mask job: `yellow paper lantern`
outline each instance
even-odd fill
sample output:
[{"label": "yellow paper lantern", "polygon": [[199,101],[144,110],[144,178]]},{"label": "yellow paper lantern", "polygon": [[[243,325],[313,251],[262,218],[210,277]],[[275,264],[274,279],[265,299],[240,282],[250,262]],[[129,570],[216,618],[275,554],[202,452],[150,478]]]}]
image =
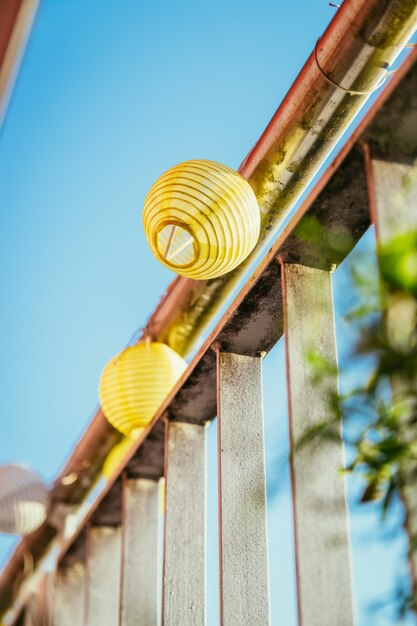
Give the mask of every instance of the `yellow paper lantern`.
[{"label": "yellow paper lantern", "polygon": [[[105,460],[103,465],[102,472],[106,479],[110,479],[124,458],[128,455],[131,450],[137,439],[133,437],[125,437],[113,448],[107,456]],[[134,433],[137,435],[140,433]],[[142,429],[138,429],[139,431]]]},{"label": "yellow paper lantern", "polygon": [[101,378],[99,388],[100,401],[104,414],[109,422],[118,430],[128,436],[135,436],[137,429],[147,426],[170,391],[187,367],[186,361],[167,345],[156,342],[141,342],[136,345],[127,348],[111,359],[104,369]]},{"label": "yellow paper lantern", "polygon": [[26,535],[40,527],[46,518],[49,496],[48,492],[42,480],[32,469],[20,464],[8,464],[0,467],[0,532],[14,534]]},{"label": "yellow paper lantern", "polygon": [[208,160],[193,160],[175,166],[160,177],[151,188],[145,200],[143,218],[145,233],[152,252],[159,261],[177,273],[195,279],[208,279],[220,276],[234,269],[246,258],[253,249],[259,237],[260,227],[260,213],[255,194],[247,181],[230,168]]}]

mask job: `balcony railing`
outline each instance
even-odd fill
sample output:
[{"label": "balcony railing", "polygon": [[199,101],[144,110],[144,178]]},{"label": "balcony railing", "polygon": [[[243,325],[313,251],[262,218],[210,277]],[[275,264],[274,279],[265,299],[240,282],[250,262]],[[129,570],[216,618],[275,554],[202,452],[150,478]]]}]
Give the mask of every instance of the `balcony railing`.
[{"label": "balcony railing", "polygon": [[[337,369],[332,288],[332,272],[346,257],[373,222],[381,242],[404,231],[417,230],[417,171],[413,159],[416,155],[410,128],[416,128],[417,50],[412,51],[377,100],[235,298],[135,446],[95,500],[74,534],[61,545],[54,573],[40,575],[35,594],[23,586],[20,595],[0,583],[18,608],[13,625],[53,624],[57,626],[158,625],[159,482],[165,477],[165,500],[162,591],[162,624],[178,626],[205,624],[206,566],[206,424],[218,416],[220,587],[221,623],[228,626],[266,626],[270,623],[262,387],[262,360],[284,334],[286,351],[288,398],[291,439],[294,443],[310,427],[329,416],[329,392],[337,392],[337,376],[312,382],[304,355],[313,349]],[[300,450],[291,460],[299,621],[302,626],[351,626],[355,623],[350,565],[349,530],[345,483],[338,471],[343,464],[343,440],[336,445],[323,443]],[[417,523],[416,492],[407,494],[412,525]],[[400,196],[407,211],[392,213],[393,199]],[[305,227],[313,221],[320,225],[320,232]],[[416,576],[416,561],[411,564]]]}]

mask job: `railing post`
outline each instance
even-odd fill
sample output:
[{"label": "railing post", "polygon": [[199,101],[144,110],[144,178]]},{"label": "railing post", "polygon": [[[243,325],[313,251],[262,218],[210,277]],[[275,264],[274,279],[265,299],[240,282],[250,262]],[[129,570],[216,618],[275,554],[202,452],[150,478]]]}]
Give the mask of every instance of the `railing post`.
[{"label": "railing post", "polygon": [[373,159],[368,148],[366,148],[366,158],[368,170],[368,182],[371,208],[378,238],[382,244],[386,243],[396,236],[417,231],[417,165],[413,164]]},{"label": "railing post", "polygon": [[[292,459],[292,479],[299,621],[302,626],[352,626],[354,619],[351,584],[350,557],[345,481],[339,473],[344,463],[343,443],[340,434],[340,424],[331,400],[338,393],[336,344],[335,339],[331,277],[329,272],[298,265],[283,265],[283,290],[290,430],[293,450]],[[304,436],[320,423],[329,420],[335,425],[340,441],[329,441],[319,435],[299,449],[294,449]],[[318,358],[327,374],[321,377],[311,364]]]},{"label": "railing post", "polygon": [[204,425],[168,421],[166,427],[166,441],[165,446],[166,462],[166,497],[163,590],[163,622],[165,626],[205,626],[205,570],[206,536],[206,434]]},{"label": "railing post", "polygon": [[25,616],[26,608],[24,607],[22,608],[21,608],[18,614],[14,620],[11,624],[11,626],[25,626]]},{"label": "railing post", "polygon": [[[370,149],[366,144],[365,151],[367,167],[370,204],[375,225],[378,242],[383,245],[388,243],[393,239],[404,234],[417,233],[417,166],[413,160],[402,154],[398,154],[390,159],[386,154],[384,160],[373,157]],[[408,533],[410,543],[409,556],[410,568],[414,590],[417,590],[417,549],[414,544],[417,539],[417,491],[414,477],[403,476],[403,485],[401,496],[406,509],[406,529]],[[394,376],[391,381],[394,395],[401,394],[415,396],[417,392],[417,381],[412,383],[401,380],[399,376]],[[386,322],[388,332],[395,334],[398,322],[390,302],[391,315],[387,311]],[[417,438],[417,428],[409,426],[407,435],[410,442]],[[417,600],[413,599],[414,609],[417,613]],[[415,309],[411,315],[417,315]]]},{"label": "railing post", "polygon": [[70,567],[61,569],[56,572],[54,583],[54,591],[52,601],[52,609],[53,613],[52,622],[53,626],[84,626],[85,606],[85,590],[86,576],[84,564],[80,563],[76,563]]},{"label": "railing post", "polygon": [[120,575],[121,571],[121,527],[96,526],[90,525],[88,529],[87,552],[86,626],[116,626],[119,622]]},{"label": "railing post", "polygon": [[265,473],[261,358],[225,353],[217,351],[218,393],[219,505],[220,583],[221,624],[225,626],[268,626],[270,622]]},{"label": "railing post", "polygon": [[26,603],[23,615],[23,626],[38,626],[37,621],[38,623],[38,618],[39,614],[38,609],[38,598],[35,594],[30,596]]},{"label": "railing post", "polygon": [[54,578],[52,573],[48,572],[43,574],[38,583],[37,589],[29,593],[24,606],[16,620],[13,622],[13,626],[55,626],[55,622],[53,618],[53,592],[52,583]]},{"label": "railing post", "polygon": [[159,481],[143,478],[127,478],[125,475],[123,483],[123,515],[122,520],[123,530],[122,567],[121,598],[121,626],[158,626],[157,594],[159,497]]}]

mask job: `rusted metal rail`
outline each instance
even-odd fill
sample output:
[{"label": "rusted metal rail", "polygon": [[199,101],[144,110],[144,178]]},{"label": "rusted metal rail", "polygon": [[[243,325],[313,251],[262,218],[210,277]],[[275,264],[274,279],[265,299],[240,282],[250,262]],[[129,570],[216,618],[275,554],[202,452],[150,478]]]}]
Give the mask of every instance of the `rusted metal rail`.
[{"label": "rusted metal rail", "polygon": [[18,68],[39,2],[39,0],[3,0],[0,4],[0,130],[2,125]]},{"label": "rusted metal rail", "polygon": [[[412,52],[385,89],[376,103],[235,298],[137,444],[124,468],[120,467],[96,501],[74,537],[64,546],[59,563],[63,612],[75,588],[87,594],[86,607],[94,600],[94,592],[83,581],[94,564],[96,546],[102,541],[114,547],[128,520],[127,497],[139,510],[149,493],[140,489],[127,495],[130,481],[148,481],[152,487],[165,474],[167,478],[167,525],[171,509],[175,520],[175,501],[181,501],[175,479],[175,452],[179,446],[176,424],[191,424],[190,439],[200,457],[204,448],[193,433],[217,414],[216,371],[220,372],[217,386],[220,400],[226,408],[222,419],[226,426],[234,417],[226,396],[235,392],[221,388],[221,366],[227,379],[232,364],[216,365],[216,354],[234,354],[235,375],[244,379],[251,367],[260,371],[260,353],[267,353],[283,334],[285,319],[289,379],[296,382],[303,370],[290,339],[300,306],[310,294],[308,284],[321,285],[327,313],[331,321],[330,272],[345,258],[371,223],[362,142],[369,146],[373,160],[409,159],[417,154],[415,101],[417,90],[416,52]],[[320,69],[314,53],[262,138],[241,167],[262,200],[265,241],[311,177],[365,98],[334,87],[331,81],[357,92],[373,89],[381,78],[381,55],[389,64],[409,35],[416,12],[416,2],[346,2],[317,47]],[[323,615],[326,585],[335,585],[335,603],[328,604],[321,624],[353,624],[350,606],[350,578],[345,566],[335,578],[348,551],[346,539],[332,556],[326,548],[324,533],[308,537],[303,529],[312,519],[312,509],[305,497],[305,476],[293,466],[293,485],[297,504],[295,522],[300,617],[304,626],[317,625],[317,615]],[[238,275],[204,285],[178,278],[148,324],[148,333],[179,347],[170,337],[186,337],[183,346],[191,346],[194,323],[198,333],[213,313],[215,293],[222,300]],[[79,504],[94,482],[104,457],[118,438],[99,411],[53,488],[53,512],[63,505]],[[25,553],[31,553],[35,564],[42,558],[56,533],[53,517],[38,531],[23,541],[0,578],[0,611],[7,611],[25,574]],[[230,509],[230,497],[222,505],[223,587],[222,616],[227,625],[236,610],[227,587],[229,578],[244,584],[227,552],[232,521],[241,520],[243,530],[249,526],[240,515],[252,515],[246,510]],[[202,590],[186,584],[176,597],[181,607],[169,601],[177,563],[165,544],[164,624],[174,624],[182,606],[182,624],[201,622],[186,621],[187,606],[199,611]],[[263,586],[256,589],[256,597],[263,598],[259,605],[237,607],[241,616],[260,616],[259,625],[268,623],[267,595],[266,536],[257,535],[251,542],[253,549],[246,559],[260,561],[261,571],[252,579]],[[314,543],[323,548],[323,581],[318,592],[310,593],[307,556]],[[337,514],[337,529],[346,538],[346,518],[343,483],[330,483],[325,487],[333,493]],[[328,320],[321,325],[322,334],[306,329],[332,356],[332,330]],[[290,384],[290,412],[295,430],[305,405]],[[178,523],[170,526],[170,543],[183,541]],[[190,473],[190,490],[196,489],[195,479],[205,488],[200,469]],[[322,459],[331,471],[341,461],[341,446],[333,459]],[[233,475],[230,471],[222,479],[225,492],[233,487]],[[128,583],[121,583],[126,604],[133,601]],[[251,475],[260,491],[264,488],[262,471]],[[313,471],[308,491],[323,488]],[[204,523],[190,517],[190,527],[201,531]],[[263,440],[261,435],[253,453],[263,456]],[[178,310],[186,321],[181,330],[175,321]],[[343,32],[346,36],[339,54],[335,44]],[[222,464],[227,467],[234,449],[228,449]],[[353,79],[343,55],[357,71]],[[312,299],[311,306],[321,309],[324,304]],[[264,506],[252,513],[262,519]],[[258,409],[254,408],[250,420],[256,419]],[[121,623],[131,624],[127,613]],[[286,155],[278,154],[288,144]],[[330,118],[323,117],[327,105]],[[75,474],[74,482],[64,479]],[[126,565],[121,579],[126,581]],[[105,556],[99,547],[99,560]],[[107,552],[114,559],[113,547]]]},{"label": "rusted metal rail", "polygon": [[387,77],[387,71],[416,28],[417,22],[417,5],[415,1],[395,2],[388,0],[348,0],[343,3],[336,16],[323,35],[259,140],[239,168],[241,175],[248,180],[255,192],[261,209],[261,233],[257,246],[248,259],[234,271],[218,279],[207,281],[194,281],[180,277],[173,283],[166,296],[148,322],[145,332],[168,344],[181,354],[188,353],[256,256],[275,235],[283,219],[317,172],[323,162],[370,95]]}]

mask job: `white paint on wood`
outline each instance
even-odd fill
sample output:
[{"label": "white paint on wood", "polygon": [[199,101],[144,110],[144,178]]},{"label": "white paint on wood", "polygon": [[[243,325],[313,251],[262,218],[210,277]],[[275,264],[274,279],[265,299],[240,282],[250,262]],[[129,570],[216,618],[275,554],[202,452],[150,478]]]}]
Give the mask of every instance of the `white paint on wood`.
[{"label": "white paint on wood", "polygon": [[417,230],[417,165],[411,165],[378,160],[374,159],[372,163],[372,181],[375,203],[375,213],[374,218],[378,237],[381,243],[385,243],[394,237],[408,232]]},{"label": "white paint on wood", "polygon": [[139,479],[125,479],[123,486],[123,530],[121,608],[121,626],[155,626],[159,623],[157,597],[158,561],[159,490],[159,484],[157,480]]},{"label": "white paint on wood", "polygon": [[219,352],[218,357],[218,405],[219,469],[219,511],[221,603],[221,625],[228,626],[268,626],[270,621],[265,470],[261,358]]},{"label": "white paint on wood", "polygon": [[166,499],[163,588],[163,622],[165,626],[205,626],[205,563],[206,541],[206,455],[205,444],[206,434],[204,426],[186,423],[169,422],[167,426],[166,445]]},{"label": "white paint on wood", "polygon": [[[372,206],[378,239],[381,244],[387,244],[391,239],[408,233],[417,232],[417,164],[400,163],[371,159],[371,196],[373,200]],[[400,301],[393,299],[386,313],[386,321],[388,334],[392,342],[407,347],[414,332],[417,313],[414,299]],[[401,495],[407,511],[407,530],[412,542],[417,536],[417,492],[414,476],[403,475],[404,485]],[[391,380],[393,392],[396,396],[415,397],[417,383],[411,385],[395,375]],[[409,553],[410,564],[414,585],[417,585],[417,549],[412,549]],[[417,440],[417,428],[408,425],[407,437],[409,441]]]},{"label": "white paint on wood", "polygon": [[88,530],[88,550],[86,614],[86,626],[116,626],[119,622],[120,575],[121,571],[121,529],[110,527],[97,527],[91,526]]},{"label": "white paint on wood", "polygon": [[56,574],[54,584],[54,591],[52,604],[53,616],[52,622],[53,626],[84,626],[85,602],[85,586],[86,576],[84,564],[78,563],[64,570],[59,570]]},{"label": "white paint on wood", "polygon": [[37,596],[34,592],[33,594],[31,594],[26,603],[26,606],[24,610],[24,617],[23,622],[24,626],[37,626],[38,617],[39,613],[38,608],[38,600]]},{"label": "white paint on wood", "polygon": [[283,269],[284,291],[284,308],[290,427],[292,443],[296,445],[311,428],[324,421],[332,421],[336,441],[330,441],[319,435],[293,453],[292,464],[294,523],[298,592],[299,621],[301,626],[352,626],[354,619],[351,577],[348,516],[345,481],[340,472],[344,464],[343,444],[340,434],[340,424],[331,402],[338,392],[336,344],[335,339],[331,277],[328,272],[297,265],[286,265]]}]

